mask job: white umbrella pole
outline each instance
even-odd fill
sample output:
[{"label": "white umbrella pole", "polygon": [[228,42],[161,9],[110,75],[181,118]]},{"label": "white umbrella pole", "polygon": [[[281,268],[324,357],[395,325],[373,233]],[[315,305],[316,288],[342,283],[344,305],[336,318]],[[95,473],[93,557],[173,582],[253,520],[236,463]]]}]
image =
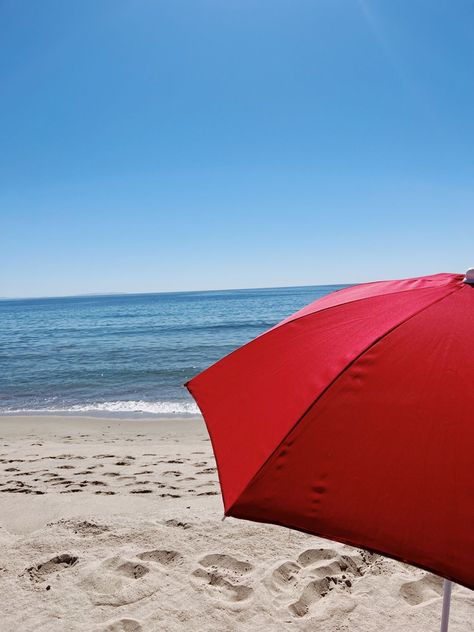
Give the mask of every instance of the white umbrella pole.
[{"label": "white umbrella pole", "polygon": [[448,628],[450,608],[452,586],[452,582],[450,580],[445,579],[443,586],[443,604],[442,611],[441,628],[441,632],[447,632]]}]

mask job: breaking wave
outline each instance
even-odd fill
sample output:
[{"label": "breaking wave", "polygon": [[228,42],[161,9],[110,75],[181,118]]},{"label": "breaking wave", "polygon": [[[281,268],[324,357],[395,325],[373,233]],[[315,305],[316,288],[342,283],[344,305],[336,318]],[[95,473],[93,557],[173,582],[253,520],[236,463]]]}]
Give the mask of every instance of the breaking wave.
[{"label": "breaking wave", "polygon": [[136,413],[156,415],[199,415],[200,411],[194,402],[180,401],[149,401],[137,400],[121,401],[113,401],[75,404],[68,407],[59,407],[27,409],[7,409],[2,412],[14,414],[27,413],[96,413],[100,412],[109,413]]}]

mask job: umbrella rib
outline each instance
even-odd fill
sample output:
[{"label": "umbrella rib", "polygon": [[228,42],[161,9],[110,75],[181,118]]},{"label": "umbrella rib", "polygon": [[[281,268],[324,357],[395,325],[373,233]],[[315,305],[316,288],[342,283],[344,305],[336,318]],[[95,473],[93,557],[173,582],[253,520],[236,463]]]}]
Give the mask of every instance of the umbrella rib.
[{"label": "umbrella rib", "polygon": [[249,482],[245,485],[232,504],[224,513],[226,516],[230,515],[231,510],[238,502],[243,493],[258,479],[279,449],[289,436],[301,422],[307,414],[319,401],[338,379],[342,377],[351,366],[379,342],[385,338],[391,333],[416,316],[436,304],[444,300],[450,296],[455,292],[462,289],[462,286],[457,286],[447,294],[435,300],[431,303],[421,308],[392,327],[375,339],[364,349],[358,354],[337,374],[317,397],[305,410],[300,416],[296,422],[279,442],[252,477]]},{"label": "umbrella rib", "polygon": [[[246,343],[241,347],[235,349],[222,358],[218,360],[204,370],[206,371],[218,364],[224,359],[232,356],[237,353],[244,347],[263,337],[268,335],[278,328],[283,327],[289,324],[313,315],[316,313],[321,314],[329,310],[339,307],[342,304],[335,304],[324,308],[315,312],[310,312],[297,317],[291,320],[288,320],[289,316],[276,324],[274,326],[258,335]],[[426,287],[415,290],[408,288],[404,290],[383,294],[383,296],[393,296],[408,292],[428,290],[433,288]],[[354,299],[343,304],[351,304],[374,298],[372,295]],[[192,394],[189,384],[194,380],[193,376],[182,385]],[[360,285],[366,285],[385,282],[370,282]],[[347,287],[333,292],[335,293],[344,291]],[[456,287],[455,289],[460,289]]]},{"label": "umbrella rib", "polygon": [[[327,311],[341,306],[341,303],[335,304],[314,312],[309,312],[297,317],[292,320],[290,316],[255,338],[256,339],[269,333],[273,330],[309,316],[313,315],[316,313],[323,313]],[[399,290],[395,292],[388,292],[384,294],[377,295],[378,296],[395,296],[404,293],[417,291],[409,288],[404,290]],[[370,295],[348,301],[342,304],[347,305],[374,298],[376,295]],[[418,291],[428,290],[434,288],[427,287],[422,288],[418,288]],[[344,288],[333,293],[342,292]],[[380,284],[385,282],[376,282]],[[441,298],[446,298],[447,295]],[[368,285],[372,283],[367,283]]]}]

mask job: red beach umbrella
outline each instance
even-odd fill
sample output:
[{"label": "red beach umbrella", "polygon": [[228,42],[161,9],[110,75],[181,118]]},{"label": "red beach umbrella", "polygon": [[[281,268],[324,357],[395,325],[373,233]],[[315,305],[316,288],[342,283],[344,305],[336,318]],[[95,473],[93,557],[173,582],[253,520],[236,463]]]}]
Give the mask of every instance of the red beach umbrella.
[{"label": "red beach umbrella", "polygon": [[[463,275],[446,273],[410,279],[369,283],[343,289],[317,300],[193,378],[187,385],[206,421],[216,459],[226,516],[281,525],[376,552],[414,565],[473,589],[474,581],[474,269]],[[445,582],[445,596],[451,585]]]}]

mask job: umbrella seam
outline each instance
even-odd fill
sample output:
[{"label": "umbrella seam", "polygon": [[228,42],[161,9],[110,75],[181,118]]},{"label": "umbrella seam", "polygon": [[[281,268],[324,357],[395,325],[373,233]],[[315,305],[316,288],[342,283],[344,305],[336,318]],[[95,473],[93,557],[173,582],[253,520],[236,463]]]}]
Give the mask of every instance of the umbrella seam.
[{"label": "umbrella seam", "polygon": [[[255,338],[260,337],[279,327],[286,325],[312,315],[322,313],[343,305],[347,305],[381,296],[393,296],[408,292],[428,290],[432,290],[435,288],[429,287],[424,287],[422,288],[410,288],[394,292],[390,292],[368,296],[363,297],[351,300],[344,303],[338,303],[316,311],[305,314],[290,320],[291,316],[285,319],[266,332],[264,332]],[[344,290],[336,290],[333,295]],[[347,286],[350,287],[357,287],[357,285]],[[378,283],[386,283],[385,281],[377,282]]]},{"label": "umbrella seam", "polygon": [[451,296],[454,292],[463,289],[462,285],[456,287],[450,292],[444,296],[423,307],[404,319],[396,325],[374,340],[363,350],[352,359],[330,382],[309,406],[305,410],[288,432],[284,436],[250,480],[243,488],[234,501],[224,513],[228,516],[233,507],[238,503],[241,497],[252,485],[258,479],[285,441],[302,421],[309,412],[320,400],[325,394],[346,372],[353,364],[378,343],[404,324],[427,309]]},{"label": "umbrella seam", "polygon": [[[308,313],[291,320],[284,319],[269,329],[256,336],[256,337],[231,352],[218,360],[203,371],[203,373],[220,363],[224,359],[228,358],[239,351],[244,347],[263,337],[268,335],[275,330],[315,314],[320,314],[327,311],[341,306],[372,299],[378,296],[393,296],[408,292],[428,290],[432,290],[435,288],[429,287],[424,288],[400,290],[395,292],[364,297],[348,301],[342,304],[340,303],[332,305],[317,311]],[[193,377],[182,385],[190,391],[189,385],[197,376]],[[334,294],[342,291],[348,288],[342,288],[342,289],[335,291]],[[384,281],[372,282],[373,283],[384,283]],[[350,285],[349,287],[357,287],[354,285]],[[461,289],[456,287],[455,289]],[[329,296],[331,293],[325,296]],[[447,294],[444,298],[450,294]]]}]

